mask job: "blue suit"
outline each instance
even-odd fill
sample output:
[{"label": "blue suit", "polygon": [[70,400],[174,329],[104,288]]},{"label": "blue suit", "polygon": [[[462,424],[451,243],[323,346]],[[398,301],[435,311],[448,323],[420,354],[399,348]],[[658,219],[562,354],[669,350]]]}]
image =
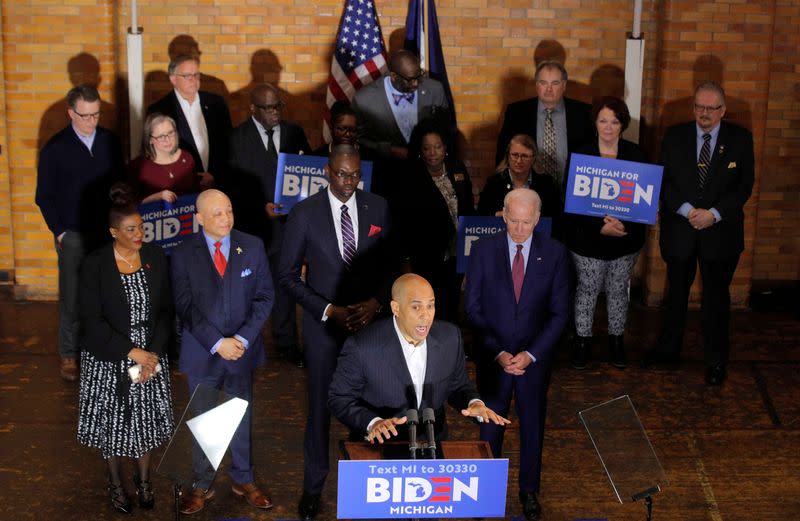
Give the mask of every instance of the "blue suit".
[{"label": "blue suit", "polygon": [[[180,370],[188,375],[190,392],[200,383],[252,402],[252,370],[266,362],[261,332],[272,308],[274,293],[269,266],[261,239],[233,230],[230,236],[230,250],[224,277],[220,277],[215,267],[204,234],[198,233],[188,238],[175,249],[171,257],[173,290],[176,311],[183,327],[181,342]],[[252,410],[250,405],[231,442],[232,463],[230,473],[234,483],[245,484],[254,482],[250,451],[250,429]],[[248,347],[244,355],[236,361],[227,361],[210,351],[221,338],[236,336],[246,339]],[[195,458],[196,487],[209,488],[214,475],[210,467],[199,468],[203,458]]]},{"label": "blue suit", "polygon": [[[476,366],[478,389],[487,406],[502,416],[507,416],[512,394],[516,393],[516,408],[520,424],[520,492],[535,492],[539,491],[542,446],[546,413],[546,400],[553,350],[567,322],[569,301],[569,269],[567,252],[562,244],[534,231],[519,302],[515,301],[507,233],[503,232],[477,241],[471,249],[465,295],[465,305],[468,319],[476,329],[480,344]],[[524,375],[514,376],[505,372],[494,359],[502,350],[514,355],[525,350],[537,360],[526,367]],[[481,424],[481,439],[489,442],[495,457],[501,457],[504,428],[491,424]]]},{"label": "blue suit", "polygon": [[[327,190],[323,190],[296,205],[290,213],[286,225],[280,263],[280,283],[304,309],[303,326],[303,339],[309,386],[308,413],[304,444],[304,492],[315,495],[320,494],[329,470],[329,444],[330,414],[327,407],[328,391],[336,367],[337,357],[347,335],[330,321],[322,322],[322,316],[328,304],[344,306],[375,298],[381,303],[387,306],[394,277],[388,239],[390,229],[388,205],[382,197],[357,189],[355,194],[358,211],[358,237],[356,255],[350,267],[346,267],[340,253]],[[307,266],[306,280],[301,280],[301,271],[304,261]]]}]

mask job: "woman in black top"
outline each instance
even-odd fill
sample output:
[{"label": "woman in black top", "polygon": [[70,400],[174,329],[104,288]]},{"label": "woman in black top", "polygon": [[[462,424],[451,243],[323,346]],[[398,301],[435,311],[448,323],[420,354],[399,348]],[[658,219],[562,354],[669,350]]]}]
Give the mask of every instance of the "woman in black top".
[{"label": "woman in black top", "polygon": [[[571,358],[573,367],[580,369],[585,368],[589,358],[593,318],[597,298],[600,290],[605,288],[608,318],[609,349],[612,364],[620,369],[626,367],[626,356],[623,343],[623,336],[629,302],[630,277],[638,255],[645,241],[646,226],[640,223],[624,222],[610,216],[597,217],[569,214],[566,220],[566,242],[576,267],[578,281],[575,298],[575,319],[576,335]],[[595,103],[592,112],[597,132],[597,140],[576,152],[584,154],[638,162],[646,162],[645,153],[635,144],[619,137],[631,121],[628,108],[620,98],[604,97]]]},{"label": "woman in black top", "polygon": [[456,252],[455,248],[458,216],[474,214],[474,207],[471,181],[464,163],[448,155],[446,140],[447,133],[433,122],[425,120],[416,127],[410,139],[409,154],[411,168],[403,178],[396,197],[392,198],[397,225],[401,252],[407,264],[404,268],[425,277],[432,284],[436,299],[437,317],[453,322],[457,320],[460,292],[463,275],[456,273]]}]

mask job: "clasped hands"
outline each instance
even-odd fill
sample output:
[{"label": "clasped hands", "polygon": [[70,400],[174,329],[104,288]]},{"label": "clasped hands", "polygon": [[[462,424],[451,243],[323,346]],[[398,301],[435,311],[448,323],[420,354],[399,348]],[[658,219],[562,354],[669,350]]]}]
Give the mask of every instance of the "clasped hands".
[{"label": "clasped hands", "polygon": [[[371,443],[377,441],[382,444],[393,436],[398,436],[396,426],[407,423],[407,417],[403,416],[399,418],[393,418],[382,419],[376,422],[368,433],[366,439]],[[510,424],[509,420],[497,414],[489,408],[480,400],[476,400],[469,405],[468,408],[461,410],[462,415],[466,417],[474,417],[479,423],[490,422],[502,426]]]},{"label": "clasped hands", "polygon": [[618,219],[610,216],[605,216],[603,220],[604,224],[601,228],[600,233],[607,236],[618,237],[622,237],[627,235],[625,228],[624,223]]},{"label": "clasped hands", "polygon": [[155,353],[147,351],[138,347],[133,347],[126,356],[141,366],[141,370],[139,383],[144,383],[150,379],[156,372],[156,367],[159,362],[159,358]]},{"label": "clasped hands", "polygon": [[380,307],[379,303],[376,299],[372,298],[368,300],[346,306],[331,305],[328,310],[328,317],[336,323],[340,327],[346,331],[353,333],[361,329],[370,323],[374,318]]},{"label": "clasped hands", "polygon": [[702,230],[712,226],[715,222],[714,214],[710,210],[699,208],[692,208],[687,215],[688,220],[691,226],[697,230]]},{"label": "clasped hands", "polygon": [[516,376],[520,376],[524,374],[527,366],[531,364],[533,360],[527,352],[523,350],[514,355],[504,351],[496,358],[496,360],[506,373]]},{"label": "clasped hands", "polygon": [[223,338],[220,344],[217,348],[216,353],[225,360],[231,361],[235,361],[244,355],[246,349],[243,343],[236,338],[232,337]]}]

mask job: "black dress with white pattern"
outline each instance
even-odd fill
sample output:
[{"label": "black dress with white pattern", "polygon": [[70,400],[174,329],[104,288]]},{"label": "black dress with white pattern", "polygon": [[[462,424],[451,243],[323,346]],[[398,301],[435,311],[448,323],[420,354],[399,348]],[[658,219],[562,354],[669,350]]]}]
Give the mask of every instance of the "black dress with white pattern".
[{"label": "black dress with white pattern", "polygon": [[[122,456],[137,458],[168,440],[172,434],[174,426],[168,365],[166,356],[159,358],[163,370],[146,382],[137,384],[132,383],[127,370],[137,363],[128,358],[114,362],[100,361],[88,351],[82,350],[79,404],[78,441],[85,446],[102,449],[103,457]],[[130,339],[137,346],[147,345],[151,307],[148,285],[145,273],[141,269],[131,274],[120,274],[125,295],[129,305],[131,318]]]}]

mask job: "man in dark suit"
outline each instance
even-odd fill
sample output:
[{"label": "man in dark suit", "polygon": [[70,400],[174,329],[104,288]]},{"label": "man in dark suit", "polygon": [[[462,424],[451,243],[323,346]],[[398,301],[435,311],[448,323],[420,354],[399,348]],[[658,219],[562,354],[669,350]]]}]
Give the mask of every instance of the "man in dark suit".
[{"label": "man in dark suit", "polygon": [[[216,190],[206,190],[197,199],[197,219],[203,230],[182,242],[172,254],[172,279],[176,310],[182,325],[180,369],[187,374],[191,393],[198,385],[219,390],[248,402],[248,406],[230,444],[232,459],[230,473],[233,493],[245,499],[255,508],[270,508],[272,503],[255,482],[251,457],[252,371],[266,361],[260,332],[270,313],[274,295],[270,271],[262,242],[259,238],[233,230],[233,213],[230,201],[225,194]],[[195,443],[193,454],[195,481],[192,491],[184,496],[181,506],[181,513],[192,514],[203,509],[205,502],[213,497],[215,491],[211,487],[215,473]],[[210,409],[214,404],[209,397],[208,403],[200,403],[199,410]]]},{"label": "man in dark suit", "polygon": [[147,109],[148,114],[157,112],[170,116],[176,121],[180,148],[189,151],[192,155],[203,186],[209,186],[214,181],[218,187],[225,187],[224,177],[227,164],[227,151],[229,135],[232,125],[228,108],[223,98],[218,95],[200,90],[199,58],[192,55],[178,55],[170,61],[168,68],[169,79],[175,89]]},{"label": "man in dark suit", "polygon": [[[388,303],[393,271],[388,241],[389,229],[388,205],[383,198],[357,189],[360,176],[360,156],[352,145],[333,146],[325,171],[329,183],[328,188],[297,204],[289,214],[282,247],[280,267],[280,283],[304,309],[303,332],[309,389],[308,412],[304,444],[304,486],[299,506],[300,517],[312,519],[318,511],[320,497],[329,469],[329,440],[330,416],[327,406],[328,391],[340,349],[346,337],[369,324],[381,309],[383,303]],[[307,266],[305,281],[300,277],[304,261]]]},{"label": "man in dark suit", "polygon": [[564,96],[568,79],[567,71],[559,61],[547,60],[538,64],[534,78],[537,92],[536,97],[509,104],[505,112],[503,124],[497,142],[496,165],[505,157],[508,145],[512,137],[518,134],[527,134],[535,139],[539,151],[537,159],[538,169],[541,173],[551,175],[562,190],[565,183],[565,171],[570,153],[594,137],[594,127],[591,118],[591,106],[587,104]]},{"label": "man in dark suit", "polygon": [[403,426],[406,422],[405,412],[409,409],[433,408],[435,412],[435,437],[446,434],[444,403],[448,402],[465,416],[500,425],[509,424],[508,420],[497,415],[483,403],[466,373],[464,352],[459,328],[447,322],[435,321],[435,297],[432,286],[423,278],[415,274],[406,274],[397,279],[392,288],[391,310],[394,317],[380,320],[347,340],[340,356],[330,389],[328,403],[332,414],[359,435],[366,434],[369,441],[382,443],[394,436],[408,434]]},{"label": "man in dark suit", "polygon": [[[250,105],[251,117],[232,131],[230,143],[229,170],[231,185],[230,193],[235,202],[237,226],[243,231],[261,237],[265,244],[270,265],[277,268],[279,261],[286,215],[276,212],[281,208],[274,201],[278,152],[301,154],[311,152],[303,128],[281,119],[283,104],[277,88],[266,83],[255,86],[250,94]],[[295,302],[286,291],[278,287],[278,270],[274,269],[275,302],[272,315],[272,332],[274,345],[280,353],[302,365],[297,345]]]},{"label": "man in dark suit", "polygon": [[705,379],[710,386],[724,383],[729,352],[730,285],[741,253],[744,249],[744,206],[751,194],[754,181],[754,155],[752,134],[747,130],[721,120],[726,111],[724,90],[717,83],[708,82],[697,86],[694,97],[695,122],[673,126],[668,129],[662,144],[661,159],[664,169],[661,194],[662,198],[660,242],[661,254],[667,265],[668,288],[663,326],[657,345],[644,359],[645,365],[677,362],[683,341],[689,293],[699,264],[703,288],[701,311],[706,370]]},{"label": "man in dark suit", "polygon": [[101,101],[97,91],[93,86],[81,85],[70,90],[66,98],[70,124],[50,139],[40,151],[35,200],[49,229],[53,234],[58,259],[59,281],[59,352],[61,359],[60,375],[64,380],[72,382],[78,379],[78,283],[81,264],[85,256],[108,238],[107,218],[110,205],[109,190],[113,182],[124,179],[124,168],[120,142],[112,132],[98,125],[101,114]]},{"label": "man in dark suit", "polygon": [[[477,331],[479,346],[476,362],[479,389],[488,407],[505,416],[508,412],[512,396],[516,396],[516,409],[520,424],[520,454],[519,495],[526,520],[538,520],[542,514],[537,496],[540,485],[541,458],[546,414],[547,394],[554,348],[567,322],[569,301],[569,269],[567,251],[561,243],[533,231],[540,217],[541,202],[535,191],[521,187],[508,193],[504,202],[503,216],[508,231],[477,241],[471,248],[465,295],[465,305],[468,318]],[[485,423],[481,428],[481,439],[488,441],[496,458],[501,456],[504,428]]]}]

